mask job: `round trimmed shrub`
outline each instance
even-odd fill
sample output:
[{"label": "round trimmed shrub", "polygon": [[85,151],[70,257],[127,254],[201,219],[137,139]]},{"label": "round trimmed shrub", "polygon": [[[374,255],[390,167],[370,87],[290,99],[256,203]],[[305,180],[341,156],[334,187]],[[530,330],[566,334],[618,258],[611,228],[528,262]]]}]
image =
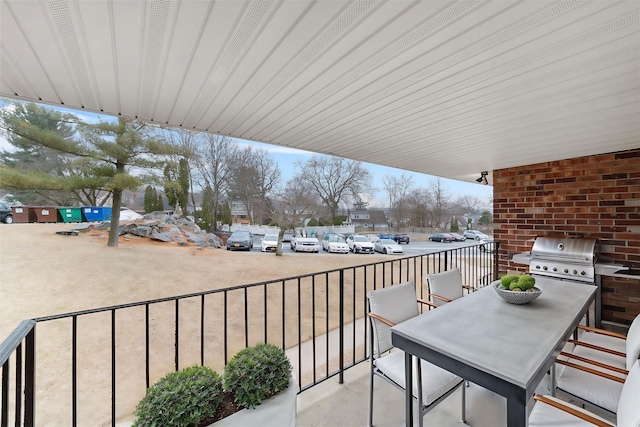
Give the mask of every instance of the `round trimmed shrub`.
[{"label": "round trimmed shrub", "polygon": [[223,399],[222,377],[210,368],[203,366],[193,366],[169,374],[159,380],[147,390],[145,397],[139,402],[135,412],[136,418],[132,427],[171,426],[197,427],[202,421],[212,417]]},{"label": "round trimmed shrub", "polygon": [[245,348],[239,352],[229,361],[225,367],[223,379],[225,390],[234,394],[236,403],[243,408],[255,408],[265,399],[287,389],[291,372],[291,364],[284,351],[273,344],[259,344],[254,347]]}]

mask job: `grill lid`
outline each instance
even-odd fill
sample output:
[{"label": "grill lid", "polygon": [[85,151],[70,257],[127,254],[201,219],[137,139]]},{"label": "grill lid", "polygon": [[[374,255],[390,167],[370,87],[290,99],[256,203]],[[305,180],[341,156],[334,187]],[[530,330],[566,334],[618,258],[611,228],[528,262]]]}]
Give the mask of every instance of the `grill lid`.
[{"label": "grill lid", "polygon": [[570,262],[573,263],[583,263],[593,265],[597,260],[596,247],[597,239],[593,238],[546,237],[537,237],[533,245],[531,252],[532,260],[537,259],[541,259]]}]

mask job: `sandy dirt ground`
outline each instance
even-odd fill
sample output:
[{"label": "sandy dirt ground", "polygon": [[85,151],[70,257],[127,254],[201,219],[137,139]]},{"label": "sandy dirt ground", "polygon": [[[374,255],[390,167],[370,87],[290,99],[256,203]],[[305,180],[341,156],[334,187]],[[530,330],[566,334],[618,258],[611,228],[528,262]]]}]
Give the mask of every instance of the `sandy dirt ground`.
[{"label": "sandy dirt ground", "polygon": [[[118,248],[107,247],[105,234],[91,231],[75,236],[56,235],[56,231],[70,230],[74,224],[0,224],[0,339],[4,339],[24,319],[32,318],[225,288],[389,259],[382,255],[342,255],[290,254],[280,257],[270,253],[229,252],[222,249],[206,249],[121,237]],[[233,354],[248,341],[250,345],[263,340],[264,321],[267,317],[269,341],[286,346],[295,345],[300,334],[303,340],[311,336],[313,329],[317,335],[335,327],[338,296],[333,287],[337,272],[324,276],[228,293],[182,300],[179,304],[179,367],[200,364],[201,327],[204,323],[205,363],[221,373],[226,341],[227,354]],[[112,341],[116,343],[116,418],[130,414],[145,390],[145,306],[125,310],[77,316],[77,343],[78,425],[104,425],[111,417],[111,398]],[[38,425],[70,425],[73,322],[69,319],[37,323],[36,383],[36,417]],[[176,303],[169,302],[149,306],[150,382],[153,382],[175,367],[175,329]],[[348,298],[357,293],[356,313],[362,313],[366,290],[351,290],[353,283],[363,281],[362,277],[346,277]],[[325,312],[328,301],[330,322],[316,313]],[[314,326],[309,319],[314,306],[317,320]],[[353,309],[347,306],[347,320],[353,315]],[[223,335],[226,314],[228,334]],[[376,271],[380,278],[390,271]]]}]

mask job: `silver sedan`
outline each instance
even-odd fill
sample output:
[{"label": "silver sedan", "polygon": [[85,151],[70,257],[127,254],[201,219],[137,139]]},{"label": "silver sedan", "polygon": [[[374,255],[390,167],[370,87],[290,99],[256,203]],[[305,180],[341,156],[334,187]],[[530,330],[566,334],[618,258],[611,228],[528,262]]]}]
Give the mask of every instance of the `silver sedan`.
[{"label": "silver sedan", "polygon": [[404,250],[402,246],[401,246],[391,239],[381,239],[374,243],[374,251],[379,252],[386,254],[404,254]]}]

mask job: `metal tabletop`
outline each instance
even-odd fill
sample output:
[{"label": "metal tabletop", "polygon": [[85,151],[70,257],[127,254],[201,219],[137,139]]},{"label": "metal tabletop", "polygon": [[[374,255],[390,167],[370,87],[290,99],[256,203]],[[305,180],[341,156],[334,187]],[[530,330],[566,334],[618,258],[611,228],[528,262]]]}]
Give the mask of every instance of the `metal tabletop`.
[{"label": "metal tabletop", "polygon": [[525,305],[508,304],[489,286],[395,326],[391,329],[393,346],[405,351],[406,397],[406,425],[411,426],[413,422],[412,400],[411,396],[412,384],[412,355],[428,361],[507,398],[507,426],[527,426],[526,406],[535,389],[588,309],[595,297],[596,286],[544,278],[538,278],[535,285],[543,291],[539,298]]}]

